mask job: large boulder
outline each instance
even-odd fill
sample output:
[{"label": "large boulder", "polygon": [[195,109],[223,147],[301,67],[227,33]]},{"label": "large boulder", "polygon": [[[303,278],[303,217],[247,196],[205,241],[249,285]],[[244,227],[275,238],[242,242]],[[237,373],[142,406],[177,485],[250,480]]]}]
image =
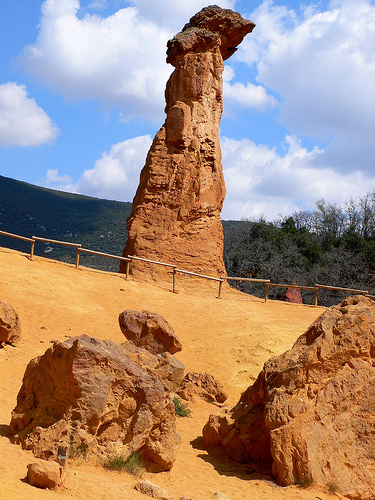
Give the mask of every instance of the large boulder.
[{"label": "large boulder", "polygon": [[363,295],[346,298],[340,305],[327,309],[295,343],[291,350],[266,362],[255,383],[247,389],[229,415],[218,417],[207,424],[205,432],[212,444],[221,443],[235,460],[243,462],[256,461],[272,467],[273,474],[279,484],[289,485],[310,480],[336,488],[348,498],[366,500],[375,499],[375,432],[375,302]]},{"label": "large boulder", "polygon": [[[223,258],[223,231],[220,215],[225,195],[225,187],[222,170],[219,136],[219,129],[223,106],[223,89],[222,74],[224,67],[224,60],[231,56],[246,35],[251,32],[255,25],[235,12],[212,5],[193,16],[181,32],[168,42],[167,61],[175,67],[166,87],[166,121],[156,135],[141,173],[139,185],[133,201],[132,212],[127,222],[128,238],[123,256],[131,255],[168,263],[200,273],[218,276],[225,274]],[[135,276],[148,274],[157,277],[170,271],[166,267],[153,265],[133,259],[129,271]],[[126,264],[122,261],[119,271],[126,272]]]},{"label": "large boulder", "polygon": [[176,424],[174,406],[161,381],[142,370],[131,361],[124,347],[108,340],[100,340],[83,335],[61,343],[56,343],[41,356],[28,364],[17,399],[17,405],[12,414],[10,430],[15,442],[20,442],[24,448],[31,449],[36,456],[46,459],[55,459],[59,445],[68,442],[74,450],[84,448],[98,455],[118,454],[125,459],[136,451],[140,451],[147,460],[154,463],[156,469],[167,470],[172,467],[180,444],[180,436],[176,434]]},{"label": "large boulder", "polygon": [[173,392],[177,392],[184,378],[185,369],[184,365],[168,352],[164,352],[156,355],[152,354],[145,349],[138,347],[131,342],[122,343],[128,357],[140,368],[152,376],[161,380],[167,390]]},{"label": "large boulder", "polygon": [[161,315],[151,312],[145,310],[140,312],[131,310],[125,310],[119,316],[119,322],[121,330],[125,337],[137,346],[145,349],[154,354],[162,353],[167,351],[173,354],[182,350],[182,346],[172,327],[168,323]]},{"label": "large boulder", "polygon": [[21,338],[21,328],[19,318],[17,314],[13,308],[8,304],[0,300],[0,345],[5,344],[15,345]]},{"label": "large boulder", "polygon": [[66,477],[65,469],[56,462],[52,461],[39,460],[28,464],[27,469],[27,479],[30,485],[40,488],[56,489],[63,484]]}]

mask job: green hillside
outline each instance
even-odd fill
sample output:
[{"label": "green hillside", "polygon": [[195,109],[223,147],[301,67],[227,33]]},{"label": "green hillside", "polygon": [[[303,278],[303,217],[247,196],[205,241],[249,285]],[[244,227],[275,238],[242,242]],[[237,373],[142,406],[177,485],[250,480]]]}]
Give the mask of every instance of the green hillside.
[{"label": "green hillside", "polygon": [[[131,203],[105,200],[47,189],[0,176],[0,230],[28,237],[37,236],[50,239],[80,243],[83,247],[116,255],[122,255],[127,238],[126,222],[131,210]],[[68,247],[38,241],[35,246],[35,254],[67,262],[75,262],[76,250]],[[117,272],[120,263],[116,260],[88,254],[82,254],[80,261],[83,265]],[[0,246],[6,247],[26,252],[30,251],[30,244],[19,240],[0,235]]]}]

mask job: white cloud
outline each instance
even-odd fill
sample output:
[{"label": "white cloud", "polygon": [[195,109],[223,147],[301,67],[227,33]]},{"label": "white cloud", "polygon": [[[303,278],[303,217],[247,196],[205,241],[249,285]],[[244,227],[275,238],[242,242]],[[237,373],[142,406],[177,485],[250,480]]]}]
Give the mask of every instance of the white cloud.
[{"label": "white cloud", "polygon": [[120,201],[132,201],[138,186],[140,172],[145,163],[146,156],[152,142],[151,135],[145,135],[126,140],[112,146],[109,152],[103,153],[102,157],[96,161],[93,169],[85,170],[79,182],[76,187],[77,191],[84,194],[107,199],[114,199]]},{"label": "white cloud", "polygon": [[38,146],[55,140],[59,133],[59,129],[51,120],[44,110],[37,105],[34,99],[28,97],[25,85],[18,85],[13,82],[0,85],[0,145],[4,147],[20,146],[24,147],[29,146]]},{"label": "white cloud", "polygon": [[68,175],[64,175],[60,176],[58,170],[59,169],[48,169],[46,175],[45,179],[43,182],[43,186],[48,188],[75,193],[77,192],[77,188],[73,181],[72,177]]},{"label": "white cloud", "polygon": [[222,161],[224,168],[224,175],[227,188],[227,194],[222,215],[222,219],[233,219],[237,220],[243,217],[249,217],[265,215],[268,220],[273,220],[280,214],[287,215],[299,209],[313,208],[316,201],[322,197],[329,202],[343,203],[353,197],[361,196],[375,186],[375,176],[367,177],[358,170],[347,174],[342,174],[330,168],[317,168],[314,163],[318,157],[324,155],[324,151],[316,147],[310,151],[302,147],[296,138],[288,135],[285,139],[286,152],[283,156],[278,154],[275,150],[263,145],[257,145],[249,139],[235,140],[224,137],[221,142],[222,146]]},{"label": "white cloud", "polygon": [[[143,18],[151,20],[161,25],[167,25],[173,27],[174,30],[178,30],[173,35],[180,31],[184,25],[188,22],[191,17],[203,8],[208,6],[207,0],[191,0],[187,1],[165,0],[152,1],[148,0],[132,0],[128,2],[137,7],[140,14]],[[236,0],[221,0],[220,7],[233,9],[236,2]]]},{"label": "white cloud", "polygon": [[291,134],[312,137],[327,142],[326,153],[319,158],[321,169],[329,165],[337,170],[348,171],[358,168],[368,172],[372,171],[375,152],[373,133],[375,126],[375,55],[373,49],[375,42],[375,5],[367,0],[334,0],[324,13],[312,8],[304,10],[304,18],[299,18],[293,10],[275,5],[267,0],[253,12],[252,17],[257,26],[252,35],[246,38],[235,57],[258,69],[258,82],[279,95],[281,103],[279,122],[286,125]]},{"label": "white cloud", "polygon": [[155,23],[145,20],[139,16],[136,7],[123,8],[108,17],[86,14],[80,19],[79,14],[80,1],[76,0],[46,0],[42,7],[42,17],[36,42],[24,48],[19,61],[29,74],[48,86],[51,91],[59,93],[69,100],[90,99],[97,99],[103,102],[106,106],[122,108],[122,117],[144,117],[156,120],[160,120],[164,104],[164,92],[166,80],[173,68],[165,63],[166,43],[172,34],[165,29],[158,27]]}]

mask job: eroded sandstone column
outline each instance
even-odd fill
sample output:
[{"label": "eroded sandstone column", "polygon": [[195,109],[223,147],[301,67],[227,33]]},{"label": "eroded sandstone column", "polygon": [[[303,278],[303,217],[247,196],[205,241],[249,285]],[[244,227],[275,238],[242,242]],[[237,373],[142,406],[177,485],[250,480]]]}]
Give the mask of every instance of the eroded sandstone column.
[{"label": "eroded sandstone column", "polygon": [[[201,10],[167,45],[167,61],[176,67],[166,86],[166,121],[156,135],[147,157],[133,203],[132,212],[127,223],[129,234],[123,256],[131,255],[174,264],[186,270],[217,276],[225,274],[223,259],[223,233],[220,215],[225,195],[225,186],[222,171],[220,146],[218,136],[223,104],[222,74],[224,67],[223,61],[232,55],[247,33],[251,32],[255,25],[250,21],[244,20],[240,14],[213,5]],[[132,275],[165,273],[163,268],[132,261]],[[120,271],[125,271],[123,264]]]}]

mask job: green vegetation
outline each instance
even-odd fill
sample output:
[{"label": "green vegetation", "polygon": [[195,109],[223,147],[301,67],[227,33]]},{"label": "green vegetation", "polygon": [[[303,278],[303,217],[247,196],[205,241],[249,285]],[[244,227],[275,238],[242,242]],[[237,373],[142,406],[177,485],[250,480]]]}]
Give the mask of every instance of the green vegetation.
[{"label": "green vegetation", "polygon": [[[257,220],[223,221],[224,237],[224,261],[229,276],[264,279],[269,279],[274,283],[289,284],[295,282],[301,286],[312,286],[316,283],[359,290],[368,290],[371,295],[375,295],[375,191],[357,200],[351,200],[342,206],[319,200],[314,211],[299,211],[270,223],[262,218]],[[131,211],[131,204],[99,199],[41,188],[0,176],[0,230],[27,237],[36,236],[57,240],[79,243],[85,248],[121,256],[127,239],[126,221]],[[35,254],[75,264],[76,250],[62,245],[39,242],[35,246]],[[119,260],[84,253],[80,255],[80,265],[117,272],[119,268]],[[346,295],[341,291],[319,290],[319,305],[329,306],[340,302]],[[264,284],[236,281],[229,283],[244,292],[264,298]],[[0,235],[0,245],[27,253],[31,250],[29,243]],[[269,288],[269,299],[282,299],[285,292],[284,288]],[[304,303],[310,304],[314,303],[314,292],[301,290]]]},{"label": "green vegetation", "polygon": [[337,492],[339,488],[337,484],[333,482],[328,482],[326,486],[327,486],[329,493],[333,494]]},{"label": "green vegetation", "polygon": [[187,404],[183,403],[179,397],[175,396],[173,399],[173,403],[175,407],[175,414],[178,416],[182,417],[186,417],[190,416],[191,412],[192,411],[188,408]]},{"label": "green vegetation", "polygon": [[[253,220],[232,221],[224,224],[224,260],[228,275],[249,278],[269,279],[274,283],[296,283],[302,286],[313,286],[317,283],[353,289],[368,290],[370,294],[375,294],[374,274],[375,270],[375,192],[368,194],[357,202],[352,200],[343,207],[335,204],[328,204],[321,200],[316,203],[316,210],[309,212],[296,212],[292,215],[270,223],[263,219]],[[344,292],[328,290],[319,290],[319,305],[329,306],[340,302],[345,296]],[[232,282],[231,284],[243,291],[264,298],[264,285],[246,282]],[[282,299],[285,292],[283,288],[271,288],[268,295],[272,299]],[[314,300],[314,291],[301,291],[304,302],[312,304]]]},{"label": "green vegetation", "polygon": [[87,444],[83,442],[79,445],[75,447],[73,443],[70,444],[69,457],[75,459],[81,458],[86,459],[88,454],[89,449]]},{"label": "green vegetation", "polygon": [[304,488],[304,489],[309,487],[312,486],[313,482],[313,480],[310,475],[306,475],[302,477],[298,482],[300,488]]},{"label": "green vegetation", "polygon": [[[131,211],[131,203],[125,203],[99,199],[37,187],[26,183],[0,176],[0,230],[28,237],[37,236],[45,238],[82,244],[82,247],[121,256],[127,239],[126,221]],[[36,242],[34,254],[75,264],[76,250],[62,245],[58,245],[41,242]],[[120,261],[99,256],[88,254],[81,254],[80,263],[85,266],[111,271],[118,271]],[[0,246],[6,247],[25,252],[30,252],[30,243],[0,235]]]},{"label": "green vegetation", "polygon": [[115,470],[120,472],[125,471],[137,477],[141,477],[145,469],[145,465],[140,453],[136,451],[130,455],[126,460],[120,455],[112,456],[104,463],[104,467],[110,470]]}]

